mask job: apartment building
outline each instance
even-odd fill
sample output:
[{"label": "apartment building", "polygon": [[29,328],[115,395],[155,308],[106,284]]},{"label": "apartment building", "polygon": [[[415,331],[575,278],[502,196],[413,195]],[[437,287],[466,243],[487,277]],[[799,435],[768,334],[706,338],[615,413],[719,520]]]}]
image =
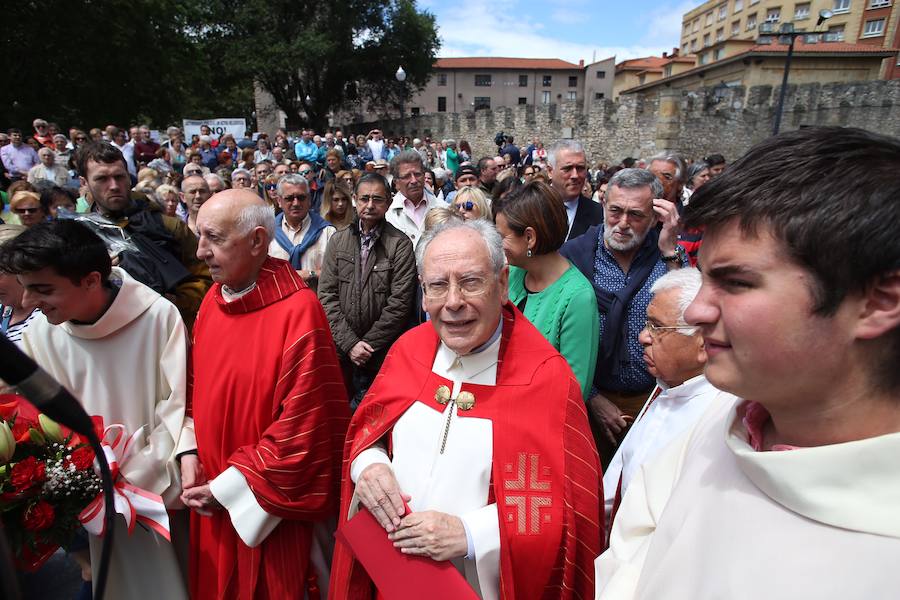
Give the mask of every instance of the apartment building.
[{"label": "apartment building", "polygon": [[[797,30],[829,32],[828,41],[867,46],[888,50],[895,49],[900,45],[899,11],[896,6],[898,0],[710,0],[683,15],[680,48],[682,55],[696,54],[698,65],[708,64],[728,57],[725,41],[734,40],[756,40],[760,23],[771,23],[777,26],[790,21]],[[881,76],[885,78],[900,77],[900,70],[896,55],[883,60]],[[824,9],[832,10],[833,16],[816,28],[819,12]]]}]

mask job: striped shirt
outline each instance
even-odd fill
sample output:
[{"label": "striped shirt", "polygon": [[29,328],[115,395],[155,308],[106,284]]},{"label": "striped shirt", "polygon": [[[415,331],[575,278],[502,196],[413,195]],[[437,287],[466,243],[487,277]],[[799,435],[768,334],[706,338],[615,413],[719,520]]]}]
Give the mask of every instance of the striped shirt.
[{"label": "striped shirt", "polygon": [[22,321],[15,323],[11,323],[13,308],[10,306],[3,306],[2,307],[2,328],[3,332],[10,341],[18,344],[22,337],[24,331],[33,321],[36,315],[39,311],[35,309]]}]

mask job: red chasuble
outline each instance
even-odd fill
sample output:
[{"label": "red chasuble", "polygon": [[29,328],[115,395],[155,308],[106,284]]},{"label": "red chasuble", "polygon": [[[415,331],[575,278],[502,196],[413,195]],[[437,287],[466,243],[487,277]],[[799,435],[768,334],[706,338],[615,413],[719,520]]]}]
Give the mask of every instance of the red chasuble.
[{"label": "red chasuble", "polygon": [[[493,420],[493,460],[491,489],[485,504],[496,500],[500,519],[500,597],[507,600],[594,598],[594,559],[599,555],[603,538],[602,495],[599,460],[593,441],[580,388],[564,358],[541,335],[511,303],[503,308],[503,325],[496,386],[463,384],[463,390],[473,392],[477,404],[464,415]],[[438,386],[453,383],[431,372],[440,338],[428,322],[403,335],[391,349],[372,387],[353,417],[345,446],[340,520],[345,522],[354,488],[349,476],[351,462],[364,450],[389,433],[400,416],[417,400],[440,412],[444,408],[433,399]],[[346,546],[339,542],[334,553],[329,600],[365,600],[373,598],[372,582]]]},{"label": "red chasuble", "polygon": [[192,405],[199,456],[210,481],[231,465],[242,473],[264,511],[284,519],[260,545],[251,549],[240,539],[224,509],[209,518],[192,513],[190,584],[193,599],[303,598],[308,583],[312,522],[333,518],[338,505],[342,446],[349,419],[349,407],[333,339],[323,310],[315,295],[286,261],[269,258],[264,264],[254,290],[234,302],[225,303],[219,283],[213,286],[203,301],[194,327]]}]

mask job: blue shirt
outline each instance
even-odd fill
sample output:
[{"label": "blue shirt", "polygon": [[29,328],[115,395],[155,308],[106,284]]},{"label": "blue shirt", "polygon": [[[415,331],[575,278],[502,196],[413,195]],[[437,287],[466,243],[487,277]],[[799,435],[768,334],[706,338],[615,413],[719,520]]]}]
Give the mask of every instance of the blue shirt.
[{"label": "blue shirt", "polygon": [[[610,391],[635,392],[652,388],[656,379],[647,372],[643,357],[643,346],[638,342],[638,337],[645,324],[647,307],[651,300],[650,289],[656,280],[665,275],[668,269],[665,262],[658,260],[644,284],[635,295],[627,311],[627,342],[628,362],[621,365],[620,381],[609,381],[605,387]],[[597,286],[608,291],[615,292],[624,288],[628,279],[628,274],[624,273],[601,239],[598,244],[594,259],[593,283]],[[600,339],[603,338],[607,315],[601,310],[599,315]],[[602,227],[599,234],[602,236]]]},{"label": "blue shirt", "polygon": [[318,148],[312,140],[308,141],[303,141],[302,139],[296,143],[294,150],[297,160],[306,160],[311,162],[315,162],[317,156]]}]

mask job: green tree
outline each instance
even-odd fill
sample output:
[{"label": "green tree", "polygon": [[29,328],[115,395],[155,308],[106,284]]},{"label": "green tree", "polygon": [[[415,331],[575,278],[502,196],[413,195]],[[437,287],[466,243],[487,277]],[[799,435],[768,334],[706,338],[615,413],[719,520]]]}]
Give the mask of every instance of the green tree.
[{"label": "green tree", "polygon": [[[346,0],[339,2],[300,0],[213,0],[207,3],[209,28],[204,32],[205,41],[226,48],[240,48],[241,59],[228,64],[231,79],[253,81],[271,95],[290,122],[308,124],[318,129],[326,127],[328,113],[365,101],[370,107],[385,108],[398,103],[402,93],[406,96],[425,85],[439,47],[434,16],[427,12],[417,10],[414,0]],[[400,86],[393,77],[399,64],[407,73],[406,85]]]},{"label": "green tree", "polygon": [[26,130],[37,115],[64,126],[101,127],[111,123],[124,126],[144,120],[158,127],[179,122],[181,118],[223,112],[223,116],[250,115],[252,99],[252,84],[236,79],[232,71],[220,67],[222,59],[202,36],[206,15],[192,2],[177,0],[46,0],[5,3],[0,67],[5,83],[0,88],[0,122],[3,126],[16,125]]}]

